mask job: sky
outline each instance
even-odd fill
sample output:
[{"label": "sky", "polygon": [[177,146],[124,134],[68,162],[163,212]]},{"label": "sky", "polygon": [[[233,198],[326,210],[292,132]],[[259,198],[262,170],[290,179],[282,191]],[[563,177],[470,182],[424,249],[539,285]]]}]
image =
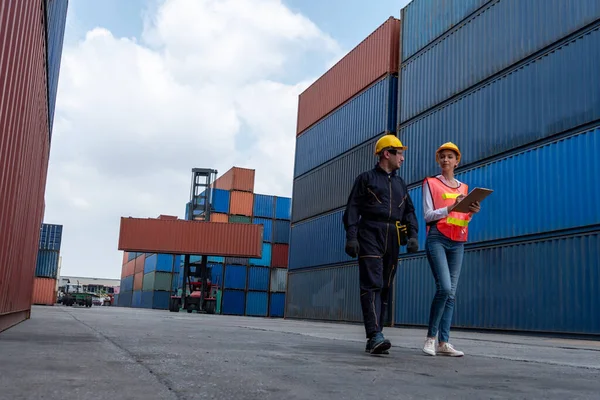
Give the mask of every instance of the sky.
[{"label": "sky", "polygon": [[63,225],[62,260],[61,275],[120,279],[122,254],[118,249],[120,217],[156,217],[160,214],[176,215],[183,219],[189,192],[192,168],[215,168],[222,174],[234,166],[256,169],[255,192],[291,198],[298,95],[336,62],[391,16],[399,18],[401,10],[410,0],[381,1],[335,0],[70,0],[62,56],[45,199],[46,207],[44,222]]}]

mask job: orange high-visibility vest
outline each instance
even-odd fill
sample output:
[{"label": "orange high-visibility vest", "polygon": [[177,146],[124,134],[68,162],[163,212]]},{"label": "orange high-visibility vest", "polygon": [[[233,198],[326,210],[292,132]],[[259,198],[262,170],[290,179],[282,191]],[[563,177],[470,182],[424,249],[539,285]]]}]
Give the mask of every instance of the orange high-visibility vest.
[{"label": "orange high-visibility vest", "polygon": [[[444,235],[454,241],[463,242],[467,241],[468,233],[468,225],[471,218],[471,213],[461,213],[453,211],[446,217],[433,223],[437,226],[438,230]],[[434,209],[438,209],[453,205],[460,194],[468,195],[468,185],[461,183],[458,188],[452,188],[448,186],[438,178],[426,178],[425,180],[428,184],[432,198]],[[429,232],[429,226],[427,226],[427,232]]]}]

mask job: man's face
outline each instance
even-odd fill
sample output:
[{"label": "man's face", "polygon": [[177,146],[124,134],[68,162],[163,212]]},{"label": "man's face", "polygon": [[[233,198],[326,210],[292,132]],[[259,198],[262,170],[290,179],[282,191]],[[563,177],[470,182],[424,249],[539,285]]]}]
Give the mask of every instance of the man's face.
[{"label": "man's face", "polygon": [[404,161],[404,151],[400,149],[388,149],[390,150],[386,150],[387,155],[386,159],[388,160],[388,164],[390,168],[395,170],[400,168]]}]

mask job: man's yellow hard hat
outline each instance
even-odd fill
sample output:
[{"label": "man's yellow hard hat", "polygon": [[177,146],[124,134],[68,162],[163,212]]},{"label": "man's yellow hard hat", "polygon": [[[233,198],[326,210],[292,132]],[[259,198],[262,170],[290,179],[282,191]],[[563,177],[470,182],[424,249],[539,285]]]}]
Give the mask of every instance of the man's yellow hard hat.
[{"label": "man's yellow hard hat", "polygon": [[461,153],[458,147],[454,143],[450,142],[446,142],[439,147],[436,152],[436,158],[438,158],[439,153],[443,150],[449,150],[454,151],[457,155],[457,161],[460,162],[461,157]]},{"label": "man's yellow hard hat", "polygon": [[402,143],[395,135],[391,134],[387,134],[379,139],[376,144],[375,149],[375,155],[379,154],[383,149],[392,148],[401,150],[405,150],[408,148],[402,144]]}]

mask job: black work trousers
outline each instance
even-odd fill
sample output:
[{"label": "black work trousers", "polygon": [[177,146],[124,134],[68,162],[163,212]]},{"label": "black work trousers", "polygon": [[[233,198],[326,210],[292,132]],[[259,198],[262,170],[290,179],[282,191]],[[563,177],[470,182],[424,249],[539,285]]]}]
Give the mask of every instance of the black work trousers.
[{"label": "black work trousers", "polygon": [[376,332],[382,332],[385,314],[388,307],[389,290],[395,276],[399,252],[398,238],[395,223],[367,221],[362,220],[358,230],[359,252],[360,299],[367,338],[371,338]]}]

